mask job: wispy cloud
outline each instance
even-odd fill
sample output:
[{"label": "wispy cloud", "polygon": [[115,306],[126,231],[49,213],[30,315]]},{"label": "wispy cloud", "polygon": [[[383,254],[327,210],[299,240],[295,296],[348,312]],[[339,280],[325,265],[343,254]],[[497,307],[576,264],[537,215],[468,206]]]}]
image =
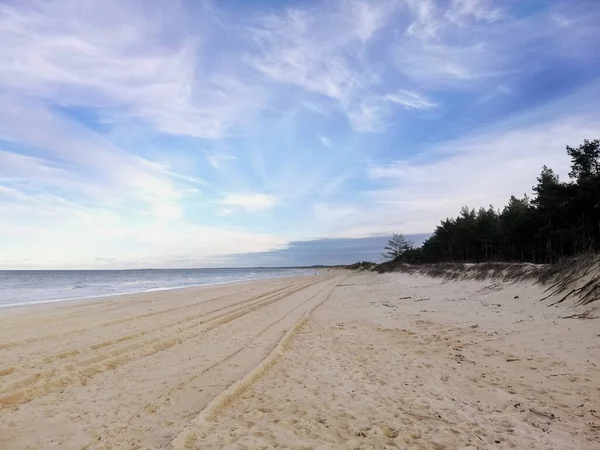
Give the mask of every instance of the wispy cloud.
[{"label": "wispy cloud", "polygon": [[595,135],[599,125],[596,121],[600,66],[595,53],[600,43],[600,10],[594,0],[537,2],[523,9],[520,3],[489,0],[339,0],[317,3],[298,0],[275,6],[266,3],[235,5],[214,2],[78,1],[23,0],[0,3],[0,246],[5,260],[50,267],[109,264],[135,267],[203,262],[241,252],[267,252],[285,247],[286,242],[326,237],[355,237],[395,231],[426,232],[465,203],[475,206],[504,202],[510,193],[528,192],[542,163],[566,173],[564,146]]},{"label": "wispy cloud", "polygon": [[107,140],[91,130],[64,118],[45,107],[29,102],[10,101],[15,97],[4,97],[0,103],[0,134],[22,146],[43,149],[43,157],[28,157],[4,150],[3,157],[5,164],[2,171],[4,177],[14,177],[18,175],[42,188],[76,192],[102,204],[124,204],[129,201],[135,201],[147,205],[150,211],[160,215],[166,214],[171,217],[178,215],[178,202],[185,194],[174,180],[197,184],[202,182],[196,178],[175,173],[163,165],[122,151]]},{"label": "wispy cloud", "polygon": [[199,64],[207,64],[199,58],[207,44],[200,36],[188,33],[186,12],[173,3],[168,9],[137,1],[125,3],[111,1],[103,2],[83,0],[74,9],[69,2],[28,2],[0,5],[0,40],[3,44],[0,53],[4,62],[0,68],[0,83],[12,90],[65,106],[95,107],[106,121],[119,121],[131,118],[147,122],[162,132],[208,138],[218,138],[228,133],[232,126],[243,121],[244,114],[257,103],[257,91],[221,72],[198,70]]},{"label": "wispy cloud", "polygon": [[[276,248],[287,241],[277,236],[197,225],[179,221],[166,226],[158,221],[143,221],[134,215],[95,210],[77,212],[67,205],[55,205],[51,211],[47,199],[34,200],[30,203],[17,202],[5,203],[4,192],[0,191],[0,201],[3,212],[11,219],[0,222],[0,241],[3,251],[0,260],[0,267],[24,267],[20,261],[28,261],[27,268],[90,268],[104,265],[98,258],[112,261],[110,267],[167,267],[175,265],[172,261],[181,258],[190,258],[188,265],[200,264],[204,266],[213,264],[219,255],[262,251]],[[5,261],[13,261],[13,265],[8,266]]]},{"label": "wispy cloud", "polygon": [[[277,199],[275,196],[261,193],[233,193],[225,196],[219,203],[227,207],[238,208],[247,212],[261,212],[269,210],[276,205]],[[231,209],[227,209],[227,211],[231,211]]]},{"label": "wispy cloud", "polygon": [[446,13],[446,17],[452,21],[460,25],[465,24],[465,21],[473,18],[477,20],[491,23],[506,18],[505,13],[501,7],[497,6],[499,4],[489,0],[453,0],[451,7]]},{"label": "wispy cloud", "polygon": [[257,55],[250,55],[248,60],[256,69],[274,80],[297,85],[307,90],[344,102],[349,100],[357,89],[373,81],[367,69],[363,69],[362,73],[355,70],[354,63],[358,62],[357,57],[343,52],[345,46],[356,44],[365,33],[356,33],[354,25],[363,20],[353,15],[342,15],[336,10],[330,10],[330,19],[343,27],[343,31],[337,39],[329,40],[330,32],[322,26],[321,18],[313,12],[291,9],[280,15],[271,14],[264,17],[252,30],[253,37],[262,51]]},{"label": "wispy cloud", "polygon": [[[597,41],[597,36],[591,32],[589,18],[598,16],[598,10],[588,2],[582,2],[580,10],[576,7],[566,11],[562,2],[548,2],[542,12],[520,17],[509,11],[509,4],[483,0],[455,0],[448,4],[431,0],[406,0],[406,5],[415,17],[403,38],[397,40],[394,50],[396,69],[420,85],[435,88],[473,89],[482,85],[497,83],[498,79],[537,69],[534,65],[527,65],[528,60],[536,59],[541,54],[560,56],[567,45],[571,47],[574,40],[585,49],[589,39]],[[561,17],[577,17],[583,32],[573,29],[566,33],[560,30],[561,25],[554,19],[557,15]]]},{"label": "wispy cloud", "polygon": [[388,113],[386,105],[380,101],[364,101],[357,104],[347,110],[348,119],[353,128],[357,131],[361,132],[378,133],[384,131],[387,127],[388,123],[386,120]]},{"label": "wispy cloud", "polygon": [[[479,207],[492,205],[502,207],[511,195],[521,196],[530,193],[543,164],[554,168],[563,178],[567,178],[569,162],[565,149],[565,143],[582,141],[587,136],[593,136],[600,122],[591,116],[571,116],[560,119],[513,129],[502,128],[478,133],[469,137],[433,146],[411,159],[399,160],[384,164],[372,165],[367,169],[367,175],[376,184],[365,195],[362,201],[370,206],[366,209],[359,208],[352,217],[344,217],[345,231],[339,235],[349,237],[384,231],[390,232],[399,231],[410,233],[434,229],[441,219],[456,215],[462,206]],[[527,142],[525,151],[522,144]]]},{"label": "wispy cloud", "polygon": [[398,92],[387,94],[384,98],[392,103],[396,103],[407,109],[429,109],[436,108],[437,104],[428,99],[422,95],[417,93],[403,90],[396,91]]},{"label": "wispy cloud", "polygon": [[281,14],[270,14],[262,18],[251,28],[253,37],[260,49],[260,53],[247,56],[249,63],[261,73],[277,82],[295,85],[307,91],[324,96],[334,102],[337,108],[346,115],[356,131],[375,132],[384,130],[382,101],[379,94],[373,95],[372,89],[377,90],[380,84],[377,68],[370,64],[368,56],[372,39],[389,21],[392,13],[396,8],[393,2],[340,2],[321,6],[319,11],[289,9]]},{"label": "wispy cloud", "polygon": [[228,161],[232,161],[237,159],[237,157],[233,155],[218,151],[203,150],[206,156],[208,162],[214,169],[221,170],[223,163]]}]

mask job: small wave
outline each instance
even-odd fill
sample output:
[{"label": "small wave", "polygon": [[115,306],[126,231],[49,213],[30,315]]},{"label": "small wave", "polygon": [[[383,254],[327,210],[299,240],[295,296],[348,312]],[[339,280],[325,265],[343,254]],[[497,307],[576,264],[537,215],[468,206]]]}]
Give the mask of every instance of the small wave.
[{"label": "small wave", "polygon": [[256,279],[266,279],[281,276],[299,275],[311,273],[307,271],[295,271],[280,270],[251,272],[235,269],[230,271],[206,272],[199,271],[196,276],[190,276],[189,272],[178,278],[178,272],[155,273],[161,276],[141,276],[136,272],[120,272],[117,277],[111,272],[101,273],[88,277],[87,273],[52,272],[44,273],[45,278],[38,279],[29,274],[10,274],[15,279],[9,279],[9,284],[0,285],[0,308],[20,305],[85,299],[127,294],[152,290],[168,290],[207,285],[224,284]]}]

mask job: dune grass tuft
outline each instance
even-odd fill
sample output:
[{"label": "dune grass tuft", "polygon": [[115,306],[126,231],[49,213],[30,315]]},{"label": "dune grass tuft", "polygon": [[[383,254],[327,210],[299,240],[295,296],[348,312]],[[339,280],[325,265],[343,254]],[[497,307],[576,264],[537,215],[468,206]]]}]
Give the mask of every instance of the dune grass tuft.
[{"label": "dune grass tuft", "polygon": [[565,258],[553,264],[509,263],[492,262],[480,263],[455,263],[449,262],[413,265],[397,261],[392,261],[373,266],[371,270],[378,273],[399,272],[415,275],[420,275],[443,279],[447,281],[475,280],[479,281],[490,280],[496,280],[517,283],[527,281],[546,286],[545,295],[541,300],[551,299],[555,300],[548,306],[559,304],[569,299],[573,301],[573,306],[582,306],[591,304],[600,298],[600,255],[591,253],[575,257]]}]

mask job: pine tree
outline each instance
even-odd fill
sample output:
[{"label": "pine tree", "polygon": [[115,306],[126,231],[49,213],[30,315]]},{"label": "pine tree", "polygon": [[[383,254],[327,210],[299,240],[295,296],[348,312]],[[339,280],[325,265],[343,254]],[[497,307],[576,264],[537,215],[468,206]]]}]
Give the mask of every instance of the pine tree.
[{"label": "pine tree", "polygon": [[393,234],[392,238],[388,242],[382,254],[382,258],[386,260],[393,260],[399,257],[414,246],[413,242],[408,240],[401,234]]}]

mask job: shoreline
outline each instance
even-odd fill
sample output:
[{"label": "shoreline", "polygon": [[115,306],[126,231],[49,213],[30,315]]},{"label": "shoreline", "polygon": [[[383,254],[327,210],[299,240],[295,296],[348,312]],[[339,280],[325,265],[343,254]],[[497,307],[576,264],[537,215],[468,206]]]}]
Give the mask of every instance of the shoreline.
[{"label": "shoreline", "polygon": [[[79,297],[60,298],[54,299],[37,300],[13,303],[4,303],[0,304],[0,310],[28,306],[44,305],[48,304],[61,303],[73,301],[93,301],[96,299],[106,299],[112,297],[120,297],[128,295],[136,295],[148,293],[157,292],[177,290],[194,289],[205,287],[257,281],[285,278],[293,278],[320,275],[319,269],[314,271],[317,273],[311,274],[285,275],[260,278],[215,282],[210,282],[202,284],[181,286],[165,287],[159,287],[136,291],[102,294]],[[142,269],[145,270],[153,270],[151,269]]]}]

